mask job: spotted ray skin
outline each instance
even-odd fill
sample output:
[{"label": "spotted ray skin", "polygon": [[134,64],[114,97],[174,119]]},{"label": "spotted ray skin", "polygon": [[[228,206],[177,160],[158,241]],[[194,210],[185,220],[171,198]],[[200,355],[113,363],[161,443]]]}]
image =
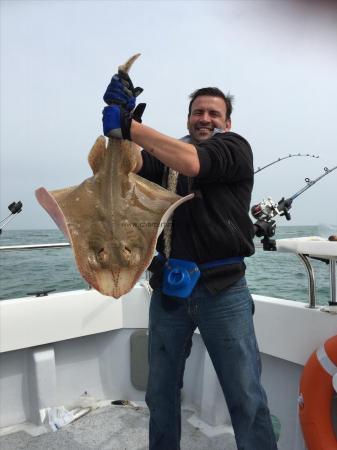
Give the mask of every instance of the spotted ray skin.
[{"label": "spotted ray skin", "polygon": [[[71,242],[77,266],[83,278],[92,286],[105,295],[118,298],[130,291],[151,262],[159,235],[172,212],[183,202],[192,198],[193,194],[181,197],[135,174],[137,145],[132,142],[109,137],[107,145],[105,137],[99,136],[89,154],[88,160],[94,174],[79,185],[52,191],[48,191],[43,187],[36,190],[36,198]],[[127,72],[138,55],[135,55],[118,68]]]}]

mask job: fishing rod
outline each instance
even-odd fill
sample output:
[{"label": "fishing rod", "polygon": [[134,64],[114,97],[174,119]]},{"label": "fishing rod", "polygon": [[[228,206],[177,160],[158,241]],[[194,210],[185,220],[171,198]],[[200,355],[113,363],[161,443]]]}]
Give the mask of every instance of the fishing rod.
[{"label": "fishing rod", "polygon": [[326,167],[324,167],[324,173],[315,179],[313,180],[308,179],[310,178],[305,178],[307,185],[300,190],[292,196],[290,197],[291,201],[298,197],[300,195],[324,177],[333,171],[337,169],[337,166],[336,166],[331,169],[329,169]]},{"label": "fishing rod", "polygon": [[22,211],[22,206],[23,206],[21,201],[17,201],[19,202],[12,202],[8,207],[11,213],[6,217],[0,221],[0,234],[1,234],[4,227],[18,214]]},{"label": "fishing rod", "polygon": [[324,167],[324,173],[313,180],[305,177],[306,185],[287,199],[283,197],[277,204],[269,197],[251,208],[251,213],[257,221],[254,224],[255,235],[259,237],[264,237],[261,241],[264,250],[271,251],[276,251],[276,241],[270,238],[274,236],[276,228],[276,223],[274,219],[277,215],[284,216],[288,220],[292,220],[289,211],[292,205],[293,200],[300,196],[302,194],[323,178],[332,172],[337,169],[337,165],[331,169]]},{"label": "fishing rod", "polygon": [[258,167],[254,174],[256,174],[268,167],[277,163],[283,160],[293,157],[297,157],[302,156],[307,157],[318,158],[320,157],[316,155],[304,154],[298,153],[296,154],[290,154],[286,156],[276,159],[276,160],[269,163],[262,167]]},{"label": "fishing rod", "polygon": [[[269,229],[272,217],[278,215],[285,215],[288,221],[290,218],[289,211],[292,200],[318,181],[327,174],[336,169],[337,166],[330,170],[325,167],[325,173],[315,180],[310,180],[306,178],[308,185],[288,199],[284,201],[284,197],[277,205],[269,197],[267,201],[263,201],[259,204],[252,207],[252,215],[259,220],[254,224],[257,229],[256,235],[261,236],[265,234],[257,234],[261,230],[268,225],[268,229]],[[15,216],[22,211],[22,201],[12,202],[8,207],[11,213],[6,217],[0,221],[0,236],[3,229]],[[262,167],[258,167],[257,171],[254,172],[255,174],[274,164],[288,158],[301,156],[319,158],[317,155],[303,154],[300,153],[296,154],[290,154],[273,161]],[[260,214],[261,217],[257,216]],[[275,231],[276,224],[274,228]]]}]

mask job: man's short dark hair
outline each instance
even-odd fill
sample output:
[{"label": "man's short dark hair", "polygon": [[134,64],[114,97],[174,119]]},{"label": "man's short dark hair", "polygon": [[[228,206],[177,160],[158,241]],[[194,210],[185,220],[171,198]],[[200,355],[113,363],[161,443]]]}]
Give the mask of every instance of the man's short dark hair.
[{"label": "man's short dark hair", "polygon": [[219,88],[215,87],[204,87],[206,88],[201,88],[196,90],[190,94],[189,98],[191,99],[189,104],[188,117],[189,115],[190,117],[191,113],[192,104],[197,97],[202,96],[208,96],[219,97],[223,99],[226,105],[226,120],[230,119],[233,108],[232,104],[234,99],[234,98],[230,93],[224,94]]}]

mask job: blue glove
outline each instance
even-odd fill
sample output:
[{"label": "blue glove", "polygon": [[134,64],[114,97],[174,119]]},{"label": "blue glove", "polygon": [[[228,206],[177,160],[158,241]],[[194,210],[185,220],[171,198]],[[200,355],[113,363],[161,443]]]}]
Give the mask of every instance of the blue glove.
[{"label": "blue glove", "polygon": [[133,119],[140,123],[142,122],[141,118],[146,106],[146,103],[140,103],[133,112],[128,111],[123,107],[118,105],[114,105],[108,106],[103,109],[103,115],[102,119],[103,125],[103,131],[105,136],[131,140],[130,130],[131,126],[132,120]]},{"label": "blue glove", "polygon": [[133,84],[129,76],[126,72],[120,70],[118,73],[113,76],[109,85],[103,97],[104,101],[109,105],[113,104],[122,106],[124,108],[129,111],[134,110],[136,103],[136,97],[144,90],[140,87],[134,88]]}]

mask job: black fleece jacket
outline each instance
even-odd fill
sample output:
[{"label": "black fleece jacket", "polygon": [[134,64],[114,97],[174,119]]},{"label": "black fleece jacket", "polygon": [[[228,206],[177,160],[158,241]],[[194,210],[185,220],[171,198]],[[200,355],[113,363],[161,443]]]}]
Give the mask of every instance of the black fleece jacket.
[{"label": "black fleece jacket", "polygon": [[[196,145],[198,155],[200,163],[200,171],[197,177],[191,178],[179,174],[177,189],[177,194],[185,195],[191,192],[195,192],[195,198],[183,204],[174,211],[173,221],[171,257],[193,261],[200,264],[233,256],[241,256],[246,257],[254,254],[254,246],[253,242],[254,230],[249,215],[249,211],[254,175],[252,152],[249,143],[241,136],[233,132],[217,133],[208,140]],[[216,292],[227,287],[244,275],[245,269],[244,263],[222,266],[204,271],[201,279],[211,292]],[[163,164],[144,150],[142,154],[143,166],[138,175],[165,186],[165,175],[167,171]],[[161,274],[159,265],[153,264],[154,276],[151,283],[154,287],[160,282]],[[163,235],[158,239],[157,250],[163,253]]]}]

